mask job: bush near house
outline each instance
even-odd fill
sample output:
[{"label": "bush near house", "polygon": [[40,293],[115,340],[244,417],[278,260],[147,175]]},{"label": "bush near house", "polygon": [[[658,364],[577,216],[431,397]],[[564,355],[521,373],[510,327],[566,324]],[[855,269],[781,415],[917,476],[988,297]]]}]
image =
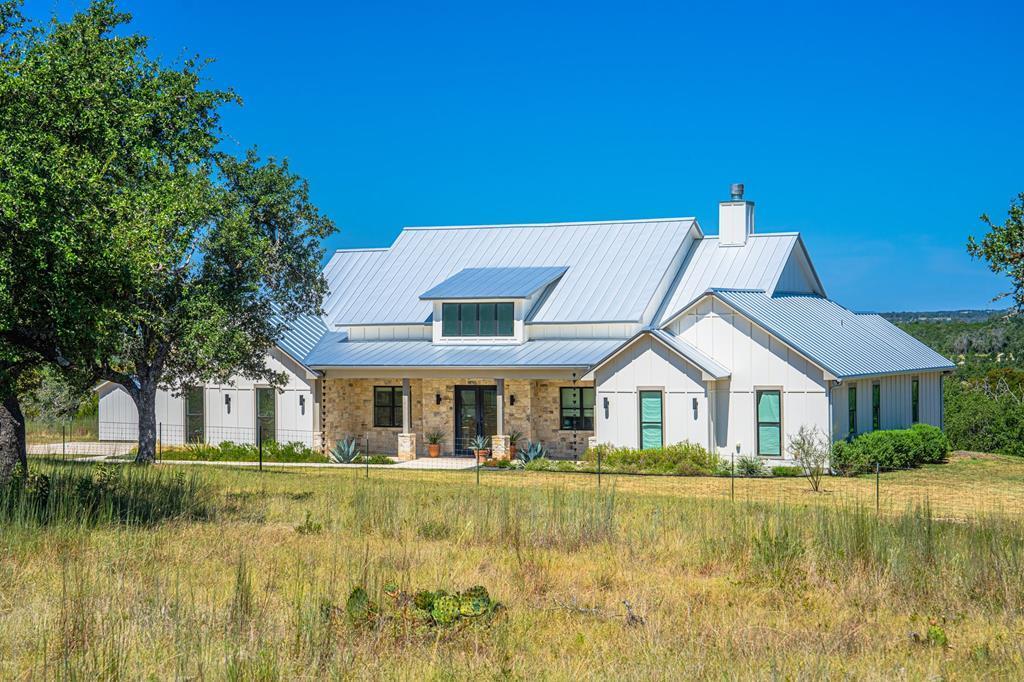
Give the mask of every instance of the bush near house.
[{"label": "bush near house", "polygon": [[841,475],[852,476],[873,470],[877,463],[882,469],[901,469],[917,467],[922,464],[944,462],[949,452],[949,441],[939,427],[923,424],[918,424],[909,429],[875,431],[860,435],[851,442],[838,442],[833,445],[830,464],[833,470]]},{"label": "bush near house", "polygon": [[[259,448],[253,444],[243,444],[225,441],[217,445],[199,444],[191,444],[179,449],[165,449],[161,455],[163,460],[196,461],[231,461],[254,462],[260,459]],[[325,456],[317,450],[312,449],[301,443],[280,443],[269,441],[263,444],[263,462],[314,462],[321,463],[327,461]]]},{"label": "bush near house", "polygon": [[601,462],[601,471],[611,473],[672,474],[677,475],[713,475],[719,472],[720,459],[698,444],[682,442],[660,448],[636,449],[602,444],[588,449],[584,454],[581,462],[573,468],[584,471],[596,471],[599,455]]}]

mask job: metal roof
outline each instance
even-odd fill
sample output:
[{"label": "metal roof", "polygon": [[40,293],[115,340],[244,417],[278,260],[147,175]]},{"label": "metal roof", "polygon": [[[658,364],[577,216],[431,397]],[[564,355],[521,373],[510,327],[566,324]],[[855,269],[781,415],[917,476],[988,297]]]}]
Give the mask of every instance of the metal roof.
[{"label": "metal roof", "polygon": [[564,266],[552,266],[548,267],[503,267],[465,268],[419,296],[420,300],[459,299],[515,298],[527,298],[563,275],[568,268]]},{"label": "metal roof", "polygon": [[294,359],[301,363],[309,352],[314,348],[319,341],[329,330],[320,317],[311,315],[303,315],[290,322],[284,323],[276,314],[273,319],[276,322],[284,325],[284,329],[277,342],[278,347],[284,351]]},{"label": "metal roof", "polygon": [[[432,313],[432,304],[419,296],[463,269],[489,267],[568,267],[532,313],[531,323],[616,322],[640,321],[666,279],[674,276],[670,265],[702,233],[693,218],[566,224],[425,228],[405,228],[389,249],[375,254],[370,265],[360,265],[363,276],[350,279],[351,295],[345,292],[327,308],[329,322],[338,326],[384,324],[423,324]],[[332,292],[339,290],[339,282],[328,272],[328,279]]]},{"label": "metal roof", "polygon": [[854,313],[828,299],[812,295],[767,295],[761,291],[715,290],[712,294],[838,378],[852,378],[919,371],[955,369],[954,364],[916,339],[877,315]]},{"label": "metal roof", "polygon": [[656,329],[650,329],[650,333],[687,359],[696,366],[716,379],[721,379],[731,376],[731,371],[726,367],[698,349],[687,341],[664,330]]},{"label": "metal roof", "polygon": [[[771,292],[787,263],[794,249],[802,246],[797,233],[752,234],[742,246],[719,246],[718,237],[710,236],[696,241],[686,259],[678,278],[662,306],[661,325],[665,325],[694,300],[712,288],[757,289]],[[825,294],[818,281],[820,293]]]},{"label": "metal roof", "polygon": [[324,302],[324,320],[329,324],[336,316],[338,310],[349,303],[353,299],[365,296],[363,285],[377,270],[377,266],[387,253],[388,248],[377,248],[373,249],[349,249],[336,251],[324,269],[323,274],[329,285],[329,292]]},{"label": "metal roof", "polygon": [[623,339],[545,339],[528,341],[519,345],[438,345],[428,341],[348,341],[345,332],[328,332],[305,358],[304,365],[313,368],[344,367],[535,367],[588,367],[623,343]]}]

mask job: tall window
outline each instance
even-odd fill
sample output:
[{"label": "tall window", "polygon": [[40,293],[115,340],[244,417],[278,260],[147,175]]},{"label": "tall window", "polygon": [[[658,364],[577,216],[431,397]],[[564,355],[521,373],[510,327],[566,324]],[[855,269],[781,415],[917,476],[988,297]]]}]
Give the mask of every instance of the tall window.
[{"label": "tall window", "polygon": [[758,456],[777,457],[781,456],[781,392],[777,390],[758,390],[756,394],[757,412],[757,452]]},{"label": "tall window", "polygon": [[255,388],[256,398],[256,411],[258,430],[258,438],[263,442],[276,440],[276,397],[274,388],[266,387]]},{"label": "tall window", "polygon": [[642,449],[663,447],[663,418],[662,391],[639,391],[640,405],[640,445]]},{"label": "tall window", "polygon": [[880,409],[881,394],[880,393],[880,384],[875,382],[872,386],[872,430],[878,430],[881,428]]},{"label": "tall window", "polygon": [[919,379],[915,376],[912,380],[912,391],[911,395],[912,407],[912,423],[917,424],[919,421]]},{"label": "tall window", "polygon": [[857,390],[855,386],[850,386],[848,389],[848,434],[851,439],[856,435],[857,429]]},{"label": "tall window", "polygon": [[562,387],[560,391],[560,422],[562,430],[594,430],[593,419],[595,399],[595,389],[591,387],[576,388],[572,387]]},{"label": "tall window", "polygon": [[203,387],[195,387],[185,390],[185,418],[186,440],[190,442],[203,442],[205,438],[204,392]]},{"label": "tall window", "polygon": [[373,421],[375,427],[399,427],[403,426],[402,417],[402,388],[397,386],[374,387],[374,414]]},{"label": "tall window", "polygon": [[442,303],[442,337],[509,337],[514,335],[514,304],[510,302],[501,302],[497,303]]}]

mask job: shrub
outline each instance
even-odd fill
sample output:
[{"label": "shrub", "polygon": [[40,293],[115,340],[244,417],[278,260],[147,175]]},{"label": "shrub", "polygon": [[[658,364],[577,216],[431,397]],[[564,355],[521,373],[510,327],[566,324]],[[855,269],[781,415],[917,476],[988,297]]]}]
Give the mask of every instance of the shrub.
[{"label": "shrub", "polygon": [[922,445],[922,451],[919,459],[921,463],[941,463],[946,461],[950,448],[949,441],[941,429],[935,426],[926,424],[915,424],[911,430],[917,433]]},{"label": "shrub", "polygon": [[342,439],[337,441],[335,447],[329,451],[329,456],[332,462],[337,463],[352,463],[360,454],[357,445],[357,441],[354,439]]},{"label": "shrub", "polygon": [[368,456],[364,455],[359,455],[352,459],[350,463],[357,464],[388,465],[396,464],[394,460],[387,456],[378,454],[379,455],[372,455]]},{"label": "shrub", "polygon": [[870,464],[877,464],[884,469],[900,469],[915,466],[920,463],[919,458],[923,450],[923,442],[919,434],[909,430],[892,430],[868,432],[857,437],[853,444],[865,453]]},{"label": "shrub", "polygon": [[746,455],[739,458],[736,462],[736,471],[740,476],[747,477],[762,477],[767,475],[767,471],[766,466],[762,460],[756,457]]},{"label": "shrub", "polygon": [[836,473],[842,476],[855,476],[869,470],[869,463],[864,451],[853,443],[844,441],[833,442],[830,458],[830,467]]},{"label": "shrub", "polygon": [[803,469],[798,466],[773,466],[770,470],[772,477],[800,477],[804,475]]},{"label": "shrub", "polygon": [[817,428],[801,425],[797,435],[790,439],[789,450],[804,472],[811,487],[814,492],[819,492],[822,477],[826,471],[826,465],[830,451],[828,437]]},{"label": "shrub", "polygon": [[697,444],[682,441],[662,448],[636,449],[601,444],[589,449],[583,454],[583,461],[591,465],[587,469],[594,469],[600,456],[602,470],[612,473],[638,473],[692,475],[711,475],[717,472],[720,462],[719,457]]}]

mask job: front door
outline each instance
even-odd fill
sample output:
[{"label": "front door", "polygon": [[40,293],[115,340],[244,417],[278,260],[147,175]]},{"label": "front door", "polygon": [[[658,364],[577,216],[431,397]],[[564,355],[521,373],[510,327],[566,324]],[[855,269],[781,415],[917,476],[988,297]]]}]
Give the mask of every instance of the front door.
[{"label": "front door", "polygon": [[497,433],[497,391],[495,386],[456,386],[455,391],[455,414],[454,453],[458,455],[472,455],[472,441],[478,436],[485,437],[490,448],[491,437]]}]

